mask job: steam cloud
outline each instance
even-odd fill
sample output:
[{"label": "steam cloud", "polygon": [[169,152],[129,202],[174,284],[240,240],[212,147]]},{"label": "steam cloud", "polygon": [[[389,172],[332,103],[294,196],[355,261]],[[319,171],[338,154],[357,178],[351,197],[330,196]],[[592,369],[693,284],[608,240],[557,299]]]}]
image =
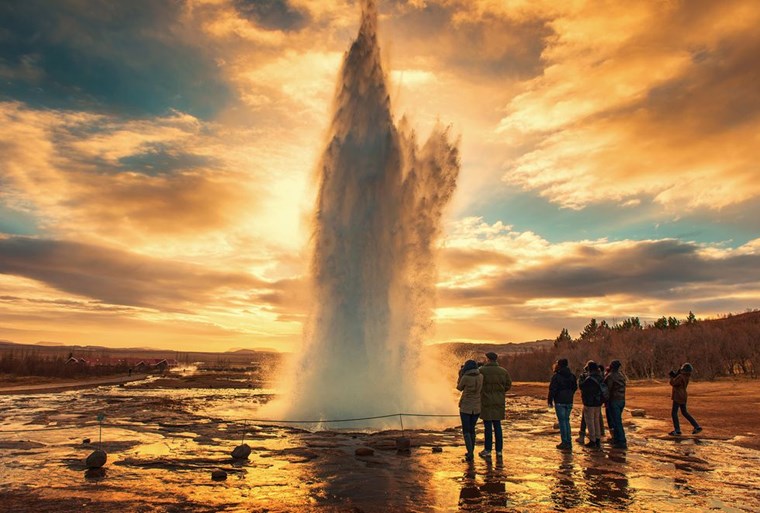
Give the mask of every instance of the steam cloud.
[{"label": "steam cloud", "polygon": [[[373,0],[363,2],[361,29],[344,59],[336,94],[328,144],[319,164],[319,191],[314,219],[312,281],[315,303],[304,336],[305,347],[292,379],[289,409],[298,416],[324,419],[372,415],[437,408],[436,401],[424,390],[429,383],[429,369],[419,360],[422,341],[430,331],[435,291],[435,244],[439,235],[442,212],[455,189],[459,168],[457,142],[451,142],[447,128],[437,126],[427,142],[420,148],[405,119],[394,125],[377,39],[377,11]],[[438,375],[438,399],[453,387]]]}]

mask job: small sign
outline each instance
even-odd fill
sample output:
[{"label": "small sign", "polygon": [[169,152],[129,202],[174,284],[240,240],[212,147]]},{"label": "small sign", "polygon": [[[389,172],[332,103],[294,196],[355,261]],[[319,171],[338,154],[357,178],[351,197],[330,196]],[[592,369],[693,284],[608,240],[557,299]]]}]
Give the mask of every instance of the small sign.
[{"label": "small sign", "polygon": [[97,416],[97,420],[102,423],[105,418],[105,415],[103,413],[99,413]]}]

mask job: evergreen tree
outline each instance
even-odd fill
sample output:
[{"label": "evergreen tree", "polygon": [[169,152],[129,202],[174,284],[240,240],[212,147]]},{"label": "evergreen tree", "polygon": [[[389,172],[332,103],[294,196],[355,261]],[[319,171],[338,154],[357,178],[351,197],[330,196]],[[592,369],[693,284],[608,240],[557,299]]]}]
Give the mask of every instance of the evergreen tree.
[{"label": "evergreen tree", "polygon": [[[580,335],[579,339],[582,341],[592,341],[596,337],[599,327],[595,318],[592,318],[588,324],[584,328]],[[605,321],[602,322],[606,325]]]},{"label": "evergreen tree", "polygon": [[554,347],[558,349],[565,348],[569,348],[572,343],[572,339],[569,334],[568,330],[566,328],[562,328],[561,332],[554,342]]}]

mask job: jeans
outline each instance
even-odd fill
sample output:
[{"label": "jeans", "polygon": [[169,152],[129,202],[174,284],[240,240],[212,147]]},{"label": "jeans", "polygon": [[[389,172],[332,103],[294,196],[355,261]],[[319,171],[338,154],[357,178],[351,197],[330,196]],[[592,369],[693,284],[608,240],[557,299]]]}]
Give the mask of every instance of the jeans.
[{"label": "jeans", "polygon": [[699,427],[699,425],[695,419],[688,413],[687,408],[685,403],[681,404],[673,402],[672,411],[672,418],[674,427],[676,432],[680,432],[680,424],[678,416],[678,412],[679,408],[683,415],[691,424],[695,429]]},{"label": "jeans", "polygon": [[611,400],[605,404],[604,411],[604,415],[606,418],[607,426],[614,439],[614,428],[612,407]]},{"label": "jeans", "polygon": [[475,439],[475,427],[479,418],[479,414],[472,414],[464,413],[460,412],[460,417],[462,425],[463,434],[470,434],[473,440]]},{"label": "jeans", "polygon": [[503,448],[503,439],[501,421],[499,420],[484,420],[485,432],[485,451],[490,452],[492,448],[492,429],[495,434],[495,446],[496,452],[502,452]]},{"label": "jeans", "polygon": [[611,428],[615,444],[627,444],[626,436],[624,430],[622,420],[622,416],[625,405],[625,400],[611,400],[609,404],[608,420],[611,424]]},{"label": "jeans", "polygon": [[562,443],[568,445],[572,444],[570,428],[570,415],[573,405],[571,404],[561,404],[555,403],[555,410],[559,425],[561,440]]}]

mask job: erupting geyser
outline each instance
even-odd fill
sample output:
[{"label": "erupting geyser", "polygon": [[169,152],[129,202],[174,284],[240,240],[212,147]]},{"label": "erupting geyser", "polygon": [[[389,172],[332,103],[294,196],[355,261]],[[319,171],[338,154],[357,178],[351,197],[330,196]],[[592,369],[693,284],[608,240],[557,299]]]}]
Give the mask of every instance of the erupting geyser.
[{"label": "erupting geyser", "polygon": [[[328,419],[433,409],[438,402],[422,390],[427,365],[420,361],[421,344],[431,325],[435,280],[434,252],[442,213],[455,188],[459,167],[457,144],[450,141],[447,129],[437,127],[422,148],[404,119],[394,125],[376,34],[377,12],[373,0],[363,2],[361,28],[345,58],[341,69],[327,146],[319,164],[319,190],[314,218],[312,270],[314,305],[304,335],[304,347],[291,384],[290,411],[300,417]],[[436,395],[449,403],[450,376],[445,376]],[[455,409],[453,401],[447,409]]]}]

